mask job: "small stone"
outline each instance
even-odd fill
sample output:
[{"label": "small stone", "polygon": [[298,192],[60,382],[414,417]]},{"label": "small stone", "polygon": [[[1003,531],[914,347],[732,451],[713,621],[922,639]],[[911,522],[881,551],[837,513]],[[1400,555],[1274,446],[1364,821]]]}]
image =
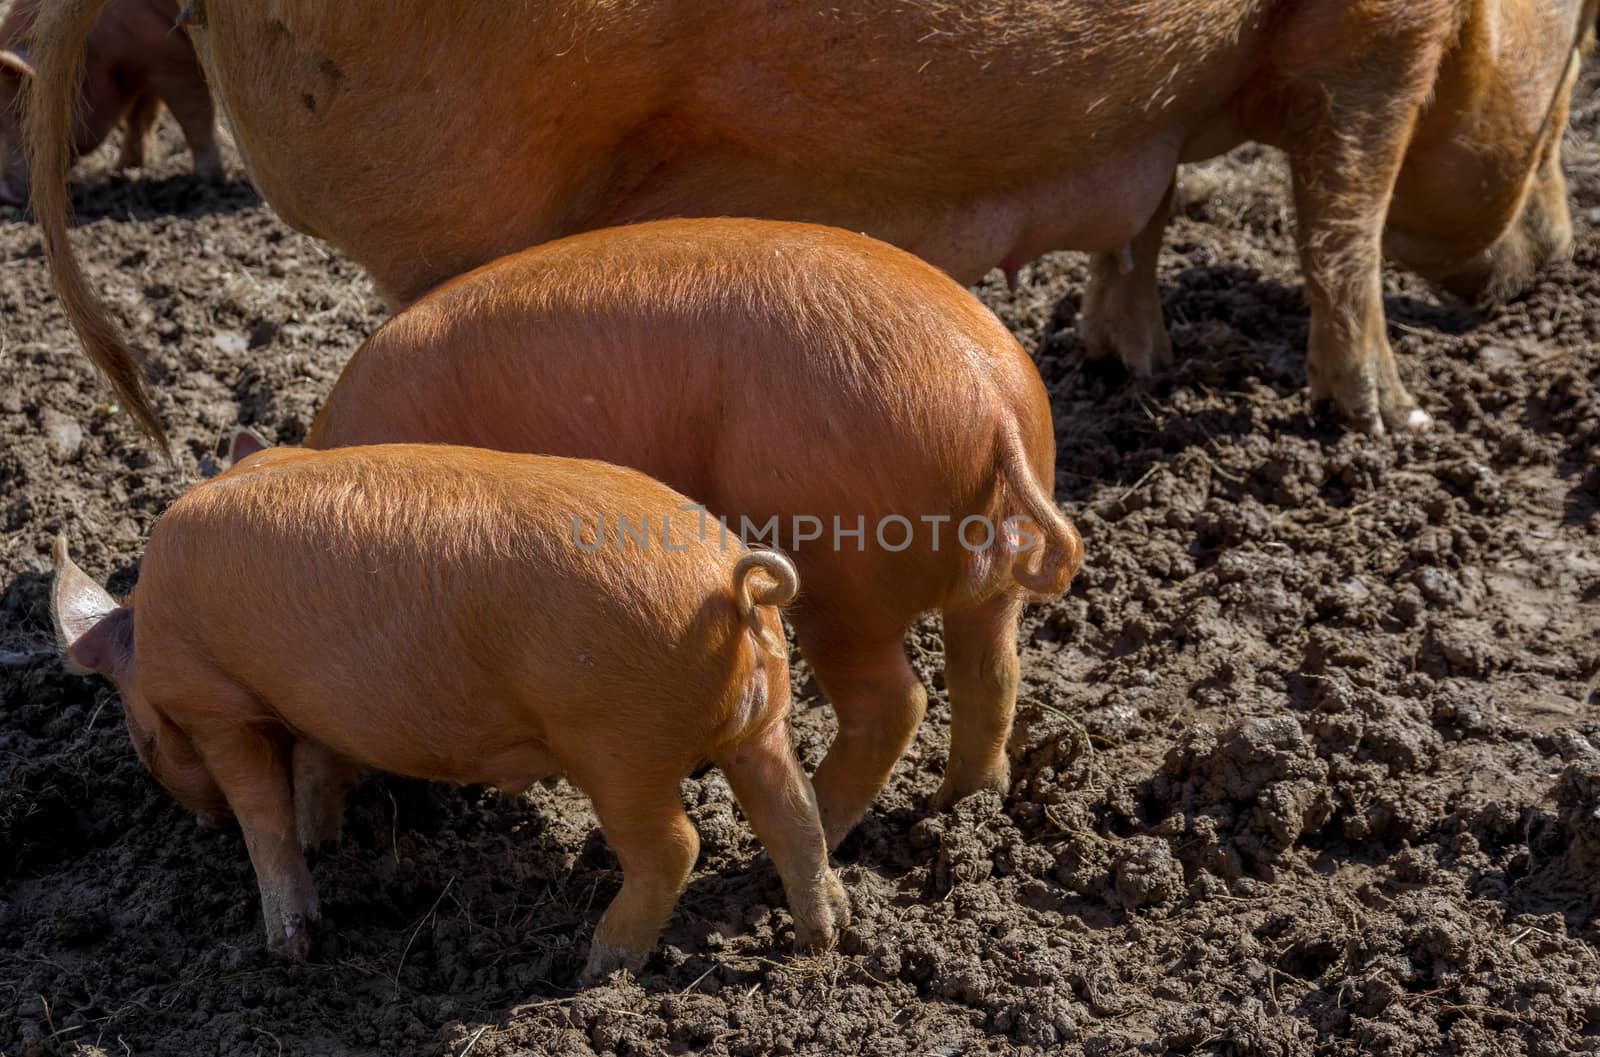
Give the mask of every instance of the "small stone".
[{"label": "small stone", "polygon": [[1372,591],[1365,581],[1359,576],[1350,576],[1339,582],[1338,587],[1352,606],[1358,606],[1372,597]]},{"label": "small stone", "polygon": [[1520,356],[1515,350],[1503,345],[1489,344],[1479,349],[1478,356],[1480,363],[1485,367],[1490,369],[1515,367],[1520,361]]},{"label": "small stone", "polygon": [[57,411],[46,409],[41,415],[41,423],[45,438],[47,450],[53,460],[59,464],[74,461],[80,454],[83,442],[83,431],[77,421]]},{"label": "small stone", "polygon": [[212,342],[215,348],[222,353],[235,355],[245,353],[250,347],[250,337],[244,333],[233,330],[215,330],[212,335]]},{"label": "small stone", "polygon": [[1414,582],[1428,601],[1436,605],[1448,607],[1459,606],[1463,599],[1463,592],[1458,580],[1448,572],[1435,567],[1427,567],[1418,571],[1414,577]]}]

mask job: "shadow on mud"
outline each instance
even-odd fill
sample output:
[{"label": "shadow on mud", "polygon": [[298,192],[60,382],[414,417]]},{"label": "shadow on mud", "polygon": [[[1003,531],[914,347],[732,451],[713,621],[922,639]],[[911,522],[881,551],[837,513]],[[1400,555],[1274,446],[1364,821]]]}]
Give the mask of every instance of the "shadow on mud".
[{"label": "shadow on mud", "polygon": [[1110,481],[1131,492],[1162,465],[1260,433],[1266,420],[1290,433],[1334,442],[1340,433],[1333,416],[1311,416],[1303,396],[1306,312],[1298,286],[1285,286],[1243,266],[1220,265],[1187,269],[1162,287],[1163,309],[1172,343],[1173,363],[1146,380],[1132,377],[1114,357],[1091,358],[1076,329],[1082,298],[1075,292],[1058,302],[1035,358],[1049,389],[1057,416],[1058,498],[1070,503],[1086,500]]},{"label": "shadow on mud", "polygon": [[[211,183],[189,174],[152,178],[113,173],[92,183],[73,186],[73,215],[79,224],[104,219],[119,221],[145,221],[167,217],[191,219],[214,215],[231,215],[261,207],[261,198],[252,185],[242,177],[229,179],[222,183]],[[35,220],[31,210],[8,209],[0,222],[33,225]]]}]

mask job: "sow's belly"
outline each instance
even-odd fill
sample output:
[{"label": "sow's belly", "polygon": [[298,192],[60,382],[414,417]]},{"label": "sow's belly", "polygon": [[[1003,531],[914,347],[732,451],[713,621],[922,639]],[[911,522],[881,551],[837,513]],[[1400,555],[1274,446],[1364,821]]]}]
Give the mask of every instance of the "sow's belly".
[{"label": "sow's belly", "polygon": [[820,223],[857,231],[909,250],[969,285],[997,266],[1011,271],[1050,250],[1114,252],[1131,241],[1152,217],[1172,178],[1184,144],[1181,132],[1156,134],[1106,157],[1087,156],[1007,189],[974,174],[969,190],[947,190],[937,195],[875,184],[866,173],[803,172],[750,159],[706,152],[656,171],[593,227],[675,216],[753,216]]}]

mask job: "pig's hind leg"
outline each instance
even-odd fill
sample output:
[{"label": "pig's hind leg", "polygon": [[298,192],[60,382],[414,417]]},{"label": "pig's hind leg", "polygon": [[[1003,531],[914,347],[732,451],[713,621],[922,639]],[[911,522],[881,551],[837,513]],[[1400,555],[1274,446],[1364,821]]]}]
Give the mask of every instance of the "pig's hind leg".
[{"label": "pig's hind leg", "polygon": [[637,772],[594,773],[585,767],[584,773],[569,771],[569,780],[590,797],[606,838],[622,863],[623,887],[605,911],[595,933],[581,979],[587,986],[620,969],[639,970],[649,956],[691,873],[699,851],[699,836],[686,814],[680,798],[678,777]]},{"label": "pig's hind leg", "polygon": [[359,779],[359,766],[316,743],[302,739],[295,742],[292,752],[292,781],[297,831],[302,848],[309,850],[337,843],[341,835],[346,796]]},{"label": "pig's hind leg", "polygon": [[1164,231],[1168,223],[1175,181],[1167,190],[1147,224],[1121,254],[1094,254],[1089,261],[1089,280],[1084,292],[1077,332],[1091,357],[1116,353],[1130,374],[1144,379],[1173,362],[1171,345],[1163,315],[1157,276],[1157,269]]},{"label": "pig's hind leg", "polygon": [[1005,795],[1009,790],[1009,763],[1006,749],[1012,726],[1020,674],[1015,634],[1022,601],[1010,593],[964,608],[944,613],[945,677],[951,708],[950,754],[943,781],[933,806],[944,810],[963,797],[988,788]]},{"label": "pig's hind leg", "polygon": [[154,94],[146,92],[135,99],[124,121],[122,142],[117,165],[120,170],[142,168],[154,139],[154,125],[159,115],[161,102]]},{"label": "pig's hind leg", "polygon": [[196,747],[212,773],[239,822],[258,881],[269,948],[291,960],[305,960],[310,948],[311,928],[319,918],[317,898],[298,838],[291,778],[290,750],[284,738],[241,724],[195,737]]},{"label": "pig's hind leg", "polygon": [[203,181],[215,183],[223,181],[224,172],[217,136],[214,105],[210,94],[198,78],[186,79],[181,69],[170,73],[165,71],[152,77],[153,89],[160,95],[180,127],[191,153],[196,176]]},{"label": "pig's hind leg", "polygon": [[838,733],[812,779],[829,849],[835,849],[869,808],[914,737],[926,711],[926,691],[906,657],[903,626],[867,632],[804,610],[790,611],[802,651],[837,716]]},{"label": "pig's hind leg", "polygon": [[800,767],[789,738],[786,722],[779,721],[716,759],[758,838],[767,850],[780,874],[795,922],[797,946],[803,949],[831,948],[850,917],[847,897],[828,863],[827,848],[813,789]]}]

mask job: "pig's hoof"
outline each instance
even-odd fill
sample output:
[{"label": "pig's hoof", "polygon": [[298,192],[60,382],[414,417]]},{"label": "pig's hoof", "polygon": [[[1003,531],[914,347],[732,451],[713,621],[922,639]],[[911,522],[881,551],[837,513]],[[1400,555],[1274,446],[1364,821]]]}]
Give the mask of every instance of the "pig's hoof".
[{"label": "pig's hoof", "polygon": [[210,151],[203,151],[194,158],[194,171],[197,178],[202,182],[210,184],[221,184],[225,182],[226,176],[224,167],[219,152],[213,147]]},{"label": "pig's hoof", "polygon": [[1308,375],[1313,403],[1319,405],[1331,403],[1350,430],[1380,437],[1391,432],[1402,434],[1421,432],[1431,427],[1433,419],[1398,382],[1380,380],[1367,370],[1330,379],[1308,362]]},{"label": "pig's hoof", "polygon": [[619,946],[604,944],[597,941],[591,946],[590,954],[580,975],[580,983],[586,988],[602,982],[616,971],[626,970],[636,975],[642,968],[648,956],[648,952],[635,951]]},{"label": "pig's hoof", "polygon": [[818,796],[819,803],[818,808],[820,820],[823,828],[825,845],[830,854],[836,851],[841,843],[851,834],[861,817],[861,813],[854,814],[831,808],[820,792]]},{"label": "pig's hoof", "polygon": [[1077,329],[1089,359],[1100,359],[1115,356],[1132,376],[1145,379],[1173,364],[1174,358],[1159,299],[1152,294],[1146,297],[1117,285],[1127,280],[1096,279],[1086,296]]},{"label": "pig's hoof", "polygon": [[313,924],[306,915],[295,913],[282,915],[282,932],[272,945],[274,952],[287,960],[294,962],[303,962],[307,960],[311,948]]},{"label": "pig's hoof", "polygon": [[1009,766],[1003,764],[998,768],[972,778],[959,778],[951,773],[947,773],[932,801],[932,810],[941,812],[949,810],[959,801],[979,792],[991,789],[1003,798],[1009,794],[1010,788]]},{"label": "pig's hoof", "polygon": [[797,948],[803,951],[817,951],[830,949],[836,945],[841,931],[850,923],[851,915],[849,900],[835,874],[829,869],[815,889],[807,906],[793,908],[795,923]]},{"label": "pig's hoof", "polygon": [[1171,366],[1174,360],[1169,337],[1164,326],[1158,318],[1154,326],[1142,333],[1136,334],[1119,344],[1118,354],[1126,370],[1135,378],[1150,378],[1156,373]]},{"label": "pig's hoof", "polygon": [[1135,325],[1126,332],[1103,329],[1095,322],[1085,319],[1078,329],[1089,359],[1100,360],[1115,357],[1133,378],[1149,378],[1159,370],[1169,367],[1173,362],[1170,340],[1159,320],[1154,327]]},{"label": "pig's hoof", "polygon": [[1347,416],[1348,427],[1353,431],[1380,438],[1388,432],[1381,418],[1377,416]]},{"label": "pig's hoof", "polygon": [[1387,432],[1383,416],[1378,410],[1376,401],[1365,395],[1352,399],[1342,399],[1321,391],[1313,384],[1311,391],[1312,410],[1315,415],[1329,415],[1332,421],[1341,422],[1347,430],[1374,436],[1382,436]]},{"label": "pig's hoof", "polygon": [[1384,426],[1389,430],[1399,434],[1417,433],[1427,430],[1432,424],[1432,417],[1418,406],[1415,400],[1403,386],[1391,382],[1381,388],[1378,394],[1378,402]]},{"label": "pig's hoof", "polygon": [[1388,427],[1398,433],[1416,433],[1425,431],[1433,425],[1432,416],[1420,408],[1413,406],[1408,408],[1400,408],[1384,416]]},{"label": "pig's hoof", "polygon": [[307,813],[306,817],[296,822],[302,850],[306,852],[314,852],[335,847],[340,843],[342,837],[343,817],[343,803],[341,799],[335,806],[339,809],[335,812],[320,811]]}]

